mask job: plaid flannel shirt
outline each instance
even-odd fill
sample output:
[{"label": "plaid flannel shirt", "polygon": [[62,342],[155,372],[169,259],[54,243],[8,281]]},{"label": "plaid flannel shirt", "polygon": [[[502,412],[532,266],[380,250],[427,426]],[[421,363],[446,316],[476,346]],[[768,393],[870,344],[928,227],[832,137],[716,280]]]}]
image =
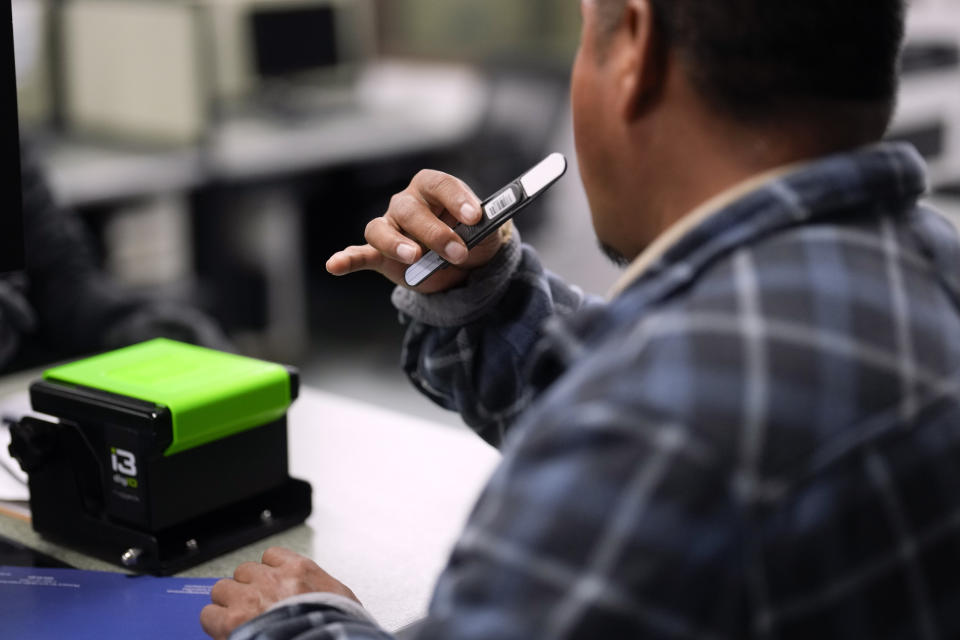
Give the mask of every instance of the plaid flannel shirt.
[{"label": "plaid flannel shirt", "polygon": [[[403,359],[412,380],[435,401],[460,412],[479,433],[494,442],[504,438],[502,463],[483,493],[439,582],[420,639],[645,638],[960,638],[960,244],[954,227],[916,201],[925,189],[923,163],[910,147],[886,144],[825,158],[767,184],[714,214],[675,244],[628,289],[607,305],[586,298],[543,271],[531,249],[512,245],[466,288],[426,300],[403,292],[394,295],[409,324]],[[235,638],[386,638],[388,634],[327,604],[300,604],[276,609],[239,631]],[[443,303],[458,311],[442,318]]]}]

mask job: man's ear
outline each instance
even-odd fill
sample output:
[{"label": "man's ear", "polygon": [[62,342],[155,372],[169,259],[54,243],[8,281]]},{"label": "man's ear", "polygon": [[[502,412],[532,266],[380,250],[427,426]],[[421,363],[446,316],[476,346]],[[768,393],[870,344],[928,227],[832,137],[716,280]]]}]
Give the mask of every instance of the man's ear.
[{"label": "man's ear", "polygon": [[666,77],[665,65],[666,61],[663,38],[656,25],[655,10],[649,0],[627,0],[613,43],[619,67],[619,91],[618,108],[620,116],[625,120],[630,121],[642,116],[659,97]]}]

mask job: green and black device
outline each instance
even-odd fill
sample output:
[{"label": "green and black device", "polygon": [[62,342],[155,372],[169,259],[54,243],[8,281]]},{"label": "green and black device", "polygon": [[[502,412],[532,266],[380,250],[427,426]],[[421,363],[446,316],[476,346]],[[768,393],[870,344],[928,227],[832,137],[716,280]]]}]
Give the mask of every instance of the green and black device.
[{"label": "green and black device", "polygon": [[311,510],[311,485],[288,476],[287,411],[298,392],[298,375],[293,368],[164,339],[157,339],[47,370],[29,389],[33,409],[58,421],[25,416],[12,430],[11,452],[28,474],[33,528],[45,537],[140,572],[168,575],[305,521]]}]

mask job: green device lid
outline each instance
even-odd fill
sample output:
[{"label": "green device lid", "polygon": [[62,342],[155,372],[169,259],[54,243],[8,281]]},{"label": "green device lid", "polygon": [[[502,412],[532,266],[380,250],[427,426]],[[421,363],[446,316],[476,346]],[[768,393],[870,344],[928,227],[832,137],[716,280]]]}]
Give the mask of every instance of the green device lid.
[{"label": "green device lid", "polygon": [[171,455],[274,421],[284,415],[291,403],[291,385],[289,372],[281,365],[159,338],[44,371],[43,378],[49,381],[83,386],[162,405],[170,411],[172,419],[172,443],[164,453]]}]

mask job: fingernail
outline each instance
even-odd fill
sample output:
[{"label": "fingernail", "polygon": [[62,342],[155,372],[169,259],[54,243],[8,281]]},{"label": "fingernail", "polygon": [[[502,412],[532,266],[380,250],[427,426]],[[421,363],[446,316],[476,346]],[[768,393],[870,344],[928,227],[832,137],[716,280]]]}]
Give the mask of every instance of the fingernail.
[{"label": "fingernail", "polygon": [[416,249],[412,245],[404,244],[400,244],[397,249],[397,253],[401,260],[408,264],[413,263],[416,256]]},{"label": "fingernail", "polygon": [[444,252],[445,255],[448,260],[454,263],[459,263],[466,259],[468,252],[464,246],[454,241],[452,241],[446,245]]},{"label": "fingernail", "polygon": [[477,207],[470,203],[464,203],[461,208],[461,214],[465,220],[473,221],[479,219],[480,213]]}]

